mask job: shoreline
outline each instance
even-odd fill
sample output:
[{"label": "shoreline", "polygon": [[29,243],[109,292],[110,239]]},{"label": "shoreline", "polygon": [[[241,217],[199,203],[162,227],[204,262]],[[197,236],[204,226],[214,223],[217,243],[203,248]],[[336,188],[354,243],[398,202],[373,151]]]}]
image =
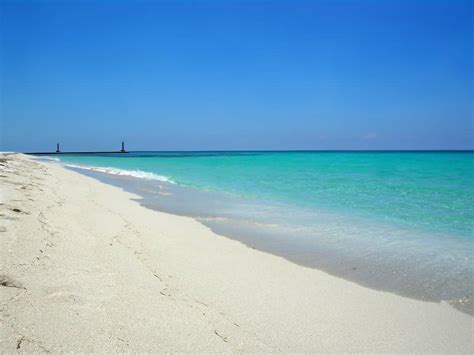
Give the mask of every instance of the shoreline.
[{"label": "shoreline", "polygon": [[[210,229],[218,235],[240,242],[248,247],[283,258],[298,265],[315,269],[371,289],[392,293],[396,295],[426,302],[445,303],[469,315],[474,316],[473,297],[452,294],[444,299],[439,296],[442,292],[446,296],[450,292],[443,290],[443,284],[426,283],[427,279],[434,279],[438,270],[422,270],[420,266],[420,257],[405,255],[405,259],[399,259],[393,255],[393,250],[385,251],[385,264],[373,259],[357,257],[357,252],[351,255],[344,250],[338,250],[331,246],[332,241],[317,235],[321,241],[311,244],[294,235],[275,229],[280,225],[281,219],[262,221],[248,219],[241,213],[236,214],[234,208],[253,210],[268,207],[264,201],[257,204],[221,192],[201,190],[169,181],[167,177],[160,175],[155,175],[148,181],[145,174],[153,174],[148,172],[89,166],[84,166],[52,160],[73,171],[139,196],[136,200],[141,206],[160,212],[192,218]],[[382,226],[367,219],[362,221],[352,217],[352,222],[359,225],[363,224],[372,228],[382,228]],[[317,223],[321,225],[328,218],[334,219],[334,212],[320,211]],[[399,270],[390,268],[390,264],[398,265],[404,260],[405,269],[412,272],[398,276]],[[295,206],[285,205],[285,210],[294,213]],[[410,228],[405,230],[404,235],[413,239]],[[229,209],[232,211],[231,215],[217,211]],[[471,295],[472,291],[466,288],[464,294]],[[278,217],[282,217],[281,205],[277,205],[280,210]],[[425,279],[417,279],[418,274],[423,274]],[[384,233],[388,233],[387,226],[383,226]],[[275,202],[269,202],[275,209]],[[392,226],[392,233],[398,229]],[[444,235],[432,235],[439,238]],[[343,222],[347,224],[346,215]],[[348,235],[354,234],[347,230]],[[360,248],[363,253],[365,248]]]},{"label": "shoreline", "polygon": [[38,161],[22,155],[0,155],[5,161],[1,167],[2,195],[2,257],[1,275],[10,286],[2,288],[2,326],[0,350],[10,351],[192,351],[339,352],[343,351],[400,352],[414,351],[469,352],[473,345],[473,318],[445,304],[429,303],[366,288],[315,269],[300,266],[280,257],[252,249],[239,242],[220,236],[192,218],[173,215],[145,208],[136,200],[138,196],[57,165]]}]

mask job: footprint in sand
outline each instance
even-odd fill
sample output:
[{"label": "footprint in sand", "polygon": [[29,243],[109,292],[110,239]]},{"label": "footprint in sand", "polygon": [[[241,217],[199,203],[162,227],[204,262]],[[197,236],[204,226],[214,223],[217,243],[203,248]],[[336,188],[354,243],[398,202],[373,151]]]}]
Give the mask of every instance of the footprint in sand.
[{"label": "footprint in sand", "polygon": [[0,286],[7,287],[23,289],[25,289],[22,285],[22,284],[14,280],[8,276],[3,274],[1,275],[0,276]]}]

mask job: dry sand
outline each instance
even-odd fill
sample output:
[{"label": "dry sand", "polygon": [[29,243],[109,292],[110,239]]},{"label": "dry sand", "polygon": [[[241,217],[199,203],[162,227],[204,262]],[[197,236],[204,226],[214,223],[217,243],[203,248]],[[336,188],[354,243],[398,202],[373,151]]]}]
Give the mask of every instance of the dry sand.
[{"label": "dry sand", "polygon": [[365,288],[316,270],[296,265],[284,259],[249,248],[238,242],[217,235],[193,219],[148,210],[132,199],[136,196],[51,163],[39,162],[20,154],[2,154],[0,158],[1,200],[0,211],[0,298],[0,351],[65,351],[100,352],[123,351],[201,352],[466,352],[473,351],[473,318],[444,304],[427,303]]}]

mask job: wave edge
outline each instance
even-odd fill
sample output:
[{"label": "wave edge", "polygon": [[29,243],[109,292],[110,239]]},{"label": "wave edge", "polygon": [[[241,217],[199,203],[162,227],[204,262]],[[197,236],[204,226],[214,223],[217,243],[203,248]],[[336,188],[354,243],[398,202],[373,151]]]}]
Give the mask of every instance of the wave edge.
[{"label": "wave edge", "polygon": [[136,178],[150,180],[154,180],[173,184],[177,184],[172,180],[168,178],[168,177],[153,173],[140,170],[131,170],[121,169],[109,167],[99,167],[79,165],[66,163],[61,163],[62,165],[67,167],[87,170],[114,175],[123,176],[127,176]]}]

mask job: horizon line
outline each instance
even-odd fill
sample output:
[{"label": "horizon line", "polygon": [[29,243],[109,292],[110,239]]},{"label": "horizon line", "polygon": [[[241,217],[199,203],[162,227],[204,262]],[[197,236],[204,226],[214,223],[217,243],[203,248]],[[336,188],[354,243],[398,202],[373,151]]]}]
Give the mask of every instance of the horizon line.
[{"label": "horizon line", "polygon": [[[181,150],[127,150],[128,153],[141,152],[215,152],[474,152],[474,148],[470,149],[255,149],[213,149]],[[120,151],[88,151],[82,150],[80,151],[61,151],[61,153],[74,153],[78,154],[87,153],[91,154],[110,153],[120,153]],[[8,153],[33,154],[36,152],[13,151],[0,151],[0,153]],[[43,154],[57,154],[57,152],[52,151],[50,152],[37,152]]]}]

